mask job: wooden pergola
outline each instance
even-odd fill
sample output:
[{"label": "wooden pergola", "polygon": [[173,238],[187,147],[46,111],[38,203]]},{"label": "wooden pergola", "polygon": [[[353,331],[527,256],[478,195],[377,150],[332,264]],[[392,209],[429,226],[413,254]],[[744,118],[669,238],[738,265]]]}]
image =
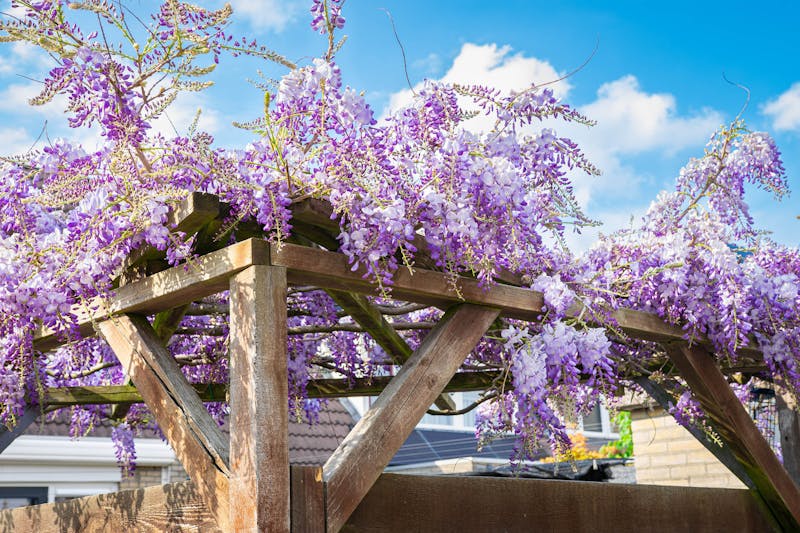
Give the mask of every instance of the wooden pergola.
[{"label": "wooden pergola", "polygon": [[[167,268],[150,251],[137,254],[112,298],[76,311],[83,335],[102,334],[122,364],[132,385],[50,389],[40,405],[32,406],[14,430],[0,433],[0,452],[47,408],[80,404],[115,404],[146,403],[188,474],[204,509],[195,509],[196,501],[175,491],[149,492],[141,498],[162,499],[157,503],[181,513],[182,521],[229,531],[340,531],[381,475],[388,463],[432,404],[451,406],[448,392],[484,389],[497,378],[498,372],[457,372],[464,360],[498,316],[533,321],[543,313],[543,296],[506,276],[487,291],[474,278],[460,277],[455,285],[450,275],[423,268],[397,270],[391,290],[394,299],[439,307],[447,312],[414,352],[365,295],[376,295],[376,286],[350,267],[344,254],[298,243],[276,246],[257,236],[208,252],[185,265]],[[396,375],[351,383],[337,379],[315,379],[308,385],[311,397],[380,395],[321,469],[290,468],[288,452],[287,363],[287,288],[294,285],[321,287],[403,367]],[[721,369],[703,341],[688,345],[681,329],[647,313],[621,309],[613,315],[619,329],[632,338],[661,343],[668,358],[705,409],[724,445],[709,442],[699,432],[696,436],[750,488],[763,513],[774,527],[788,531],[800,529],[800,492],[731,389],[724,374],[741,368]],[[230,290],[230,383],[190,384],[164,345],[190,303],[225,290]],[[214,197],[195,193],[172,212],[173,222],[179,230],[197,234],[201,247],[218,228],[226,208]],[[319,243],[333,250],[335,230],[324,207],[306,201],[294,207],[294,233],[307,244]],[[34,513],[28,508],[0,512],[0,529],[42,528],[55,508]],[[202,404],[225,397],[230,401],[230,439],[226,438]],[[44,328],[36,334],[35,347],[43,352],[61,345],[61,338]],[[662,405],[670,400],[657,384],[641,376],[637,381]],[[71,523],[86,526],[99,504],[87,500]],[[738,364],[759,369],[760,354],[750,347]],[[129,494],[109,495],[120,509],[125,507]],[[105,528],[113,531],[114,527],[106,515]]]}]

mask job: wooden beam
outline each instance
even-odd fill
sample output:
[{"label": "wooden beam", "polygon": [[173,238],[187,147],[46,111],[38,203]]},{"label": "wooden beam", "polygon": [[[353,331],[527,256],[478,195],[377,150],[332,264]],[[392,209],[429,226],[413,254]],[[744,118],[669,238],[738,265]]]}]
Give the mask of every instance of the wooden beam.
[{"label": "wooden beam", "polygon": [[327,530],[334,533],[339,530],[384,469],[446,384],[498,315],[498,309],[463,304],[447,312],[440,322],[425,338],[420,346],[336,450],[323,467],[326,487]]},{"label": "wooden beam", "polygon": [[800,530],[800,492],[730,387],[712,355],[703,348],[680,343],[664,345],[667,353],[721,436],[744,469],[776,520],[785,530]]},{"label": "wooden beam", "polygon": [[288,427],[287,311],[286,304],[287,289],[285,268],[255,265],[235,275],[230,282],[230,345],[229,349],[231,462],[230,497],[231,526],[234,531],[266,531],[280,533],[290,531],[290,489]]},{"label": "wooden beam", "polygon": [[[49,407],[62,407],[76,405],[111,405],[144,403],[143,398],[134,385],[113,385],[109,386],[81,386],[50,388],[45,393],[43,403]],[[212,402],[227,401],[228,383],[214,383],[212,384],[192,384],[192,387],[203,402]]]},{"label": "wooden beam", "polygon": [[[498,283],[487,290],[475,278],[459,277],[454,284],[452,277],[444,273],[416,268],[412,273],[407,268],[399,268],[393,277],[392,294],[397,299],[445,308],[454,303],[463,302],[499,308],[502,316],[531,321],[538,320],[543,311],[544,302],[542,293],[525,288]],[[352,270],[347,259],[343,254],[284,243],[280,248],[273,244],[270,257],[273,265],[287,267],[289,283],[318,286],[323,288],[355,292],[371,295],[376,294],[376,287],[365,274],[363,268]],[[685,341],[685,333],[682,328],[667,323],[657,316],[650,313],[622,308],[611,315],[621,330],[633,338],[658,342]],[[744,347],[739,350],[740,355],[760,356],[760,352],[752,347]],[[572,315],[580,314],[580,309],[572,309]]]},{"label": "wooden beam", "polygon": [[[228,289],[228,281],[230,276],[252,265],[269,263],[269,247],[265,241],[258,239],[250,239],[207,254],[191,261],[186,265],[176,266],[119,288],[109,300],[97,299],[85,306],[76,306],[72,311],[76,316],[83,336],[93,335],[92,324],[108,316],[125,313],[155,314]],[[62,343],[57,334],[48,328],[41,328],[34,337],[34,348],[43,351],[57,347]]]},{"label": "wooden beam", "polygon": [[182,373],[175,360],[162,344],[145,317],[122,315],[99,323],[97,327],[122,364],[127,373],[144,399],[185,470],[194,481],[221,529],[229,531],[228,493],[229,453],[228,442]]},{"label": "wooden beam", "polygon": [[[366,331],[370,336],[392,359],[396,364],[402,364],[410,357],[413,351],[407,343],[388,322],[377,308],[370,303],[366,296],[354,293],[329,289],[325,292]],[[440,410],[456,410],[456,404],[447,393],[438,396],[434,403]]]},{"label": "wooden beam", "polygon": [[[87,305],[73,308],[83,335],[92,335],[91,323],[115,313],[153,314],[225,290],[229,276],[254,264],[270,264],[287,268],[287,276],[290,283],[318,285],[323,288],[368,294],[376,294],[376,286],[365,278],[362,270],[351,271],[345,255],[291,244],[269,245],[261,239],[250,239],[205,255],[189,263],[168,269],[118,289],[110,301],[97,300]],[[512,285],[498,284],[487,290],[472,278],[460,277],[454,285],[451,277],[443,273],[415,268],[413,275],[406,269],[399,269],[395,275],[392,293],[398,299],[446,308],[454,303],[463,302],[500,308],[503,316],[525,320],[535,320],[541,315],[544,303],[541,293]],[[659,342],[684,341],[684,332],[680,327],[668,324],[655,315],[634,310],[620,309],[612,315],[621,330],[634,338]],[[59,346],[61,342],[56,334],[48,328],[42,328],[35,336],[35,349],[44,351]],[[739,349],[739,354],[760,358],[760,352],[751,346]]]},{"label": "wooden beam", "polygon": [[[110,405],[130,403],[144,403],[142,397],[133,385],[112,385],[110,386],[79,386],[51,388],[46,391],[43,403],[49,407],[60,407],[76,405]],[[369,378],[357,378],[353,380],[336,378],[323,378],[310,380],[308,384],[308,398],[335,398],[379,395],[391,380],[393,376],[376,376]],[[455,374],[445,387],[443,391],[452,392],[483,391],[501,375],[500,371],[486,371],[484,372],[462,372]],[[195,383],[193,387],[203,402],[228,401],[228,384],[224,383],[201,384]]]},{"label": "wooden beam", "polygon": [[[218,196],[199,192],[191,192],[186,198],[171,209],[168,214],[167,226],[171,228],[171,233],[181,232],[190,236],[196,233],[209,223],[220,215],[221,206]],[[132,251],[124,260],[120,280],[120,286],[135,280],[140,272],[146,269],[137,269],[136,267],[151,260],[164,258],[165,252],[149,246]]]}]

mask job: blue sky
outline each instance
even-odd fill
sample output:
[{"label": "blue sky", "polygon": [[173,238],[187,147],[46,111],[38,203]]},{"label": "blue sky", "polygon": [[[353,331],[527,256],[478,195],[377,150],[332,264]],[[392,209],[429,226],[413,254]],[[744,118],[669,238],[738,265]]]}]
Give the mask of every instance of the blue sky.
[{"label": "blue sky", "polygon": [[[793,2],[670,2],[666,8],[651,2],[563,2],[509,1],[503,2],[386,0],[380,3],[349,0],[344,7],[348,40],[338,59],[348,85],[364,91],[379,115],[391,104],[403,103],[407,86],[401,54],[384,8],[391,12],[406,53],[409,78],[414,86],[426,78],[493,83],[505,89],[522,88],[533,82],[545,82],[582,64],[597,45],[597,51],[586,66],[556,88],[566,101],[599,121],[595,129],[558,128],[576,138],[605,173],[599,178],[579,178],[576,191],[589,215],[607,221],[606,232],[627,223],[631,216],[639,216],[660,189],[668,188],[684,162],[693,155],[700,156],[706,140],[718,125],[735,117],[746,100],[743,91],[725,82],[722,75],[751,89],[751,103],[743,115],[751,129],[771,132],[782,151],[793,194],[776,205],[765,194],[753,194],[753,213],[760,227],[773,231],[777,241],[797,246],[800,236],[800,126],[800,61],[796,27],[800,8]],[[20,104],[36,87],[19,74],[38,77],[52,64],[23,48],[4,45],[0,52],[0,135],[7,152],[30,146],[47,118],[50,137],[69,134],[52,110],[26,110]],[[217,86],[202,95],[182,100],[170,116],[181,130],[198,106],[204,108],[202,123],[225,145],[243,144],[247,138],[229,126],[231,120],[247,120],[258,115],[262,104],[258,91],[245,82],[260,65],[245,61],[238,65],[224,63],[217,73]],[[324,39],[310,30],[306,2],[271,0],[230,0],[238,14],[235,32],[252,36],[301,64],[323,51]],[[583,248],[593,239],[590,234],[574,244]],[[267,66],[266,73],[276,77],[282,71]],[[144,9],[152,2],[140,0],[132,4]]]}]

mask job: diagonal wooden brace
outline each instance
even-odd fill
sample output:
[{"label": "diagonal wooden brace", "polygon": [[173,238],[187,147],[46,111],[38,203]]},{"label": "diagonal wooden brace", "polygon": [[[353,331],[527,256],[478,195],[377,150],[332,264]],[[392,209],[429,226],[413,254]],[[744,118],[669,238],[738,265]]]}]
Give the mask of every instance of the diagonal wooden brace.
[{"label": "diagonal wooden brace", "polygon": [[696,346],[688,346],[684,343],[664,345],[667,353],[719,433],[745,471],[777,522],[787,531],[800,530],[800,492],[730,387],[711,354],[706,349]]},{"label": "diagonal wooden brace", "polygon": [[288,399],[286,273],[284,268],[257,265],[247,268],[230,279],[230,406],[231,457],[230,502],[232,531],[268,531],[272,533],[288,533],[290,525],[290,480],[288,442]]},{"label": "diagonal wooden brace", "polygon": [[101,322],[96,326],[114,352],[155,417],[158,424],[189,476],[195,483],[222,531],[229,531],[228,467],[229,444],[219,428],[203,405],[196,392],[183,375],[176,361],[164,347],[146,318],[133,315],[121,315]]},{"label": "diagonal wooden brace", "polygon": [[339,531],[433,402],[499,314],[499,309],[463,304],[449,310],[391,381],[367,413],[362,417],[323,467],[326,488],[327,532]]},{"label": "diagonal wooden brace", "polygon": [[22,416],[18,417],[16,424],[12,429],[8,429],[5,425],[0,424],[0,453],[2,453],[15,439],[23,434],[29,426],[35,422],[42,410],[42,406],[36,405],[27,405],[24,410]]},{"label": "diagonal wooden brace", "polygon": [[[332,299],[360,325],[366,330],[373,339],[392,359],[396,364],[403,364],[411,355],[413,351],[406,342],[383,316],[379,310],[373,306],[365,296],[359,294],[329,289],[327,293]],[[439,409],[448,410],[455,410],[457,406],[449,394],[443,393],[436,398],[434,402]]]}]

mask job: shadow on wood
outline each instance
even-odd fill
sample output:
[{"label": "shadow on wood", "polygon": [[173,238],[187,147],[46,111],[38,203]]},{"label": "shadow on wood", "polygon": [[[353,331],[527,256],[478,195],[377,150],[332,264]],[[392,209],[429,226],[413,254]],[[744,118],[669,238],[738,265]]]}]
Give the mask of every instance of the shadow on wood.
[{"label": "shadow on wood", "polygon": [[[404,531],[476,533],[495,532],[565,531],[578,532],[705,532],[734,531],[744,533],[770,531],[749,492],[745,490],[675,487],[503,478],[383,474],[344,526],[343,532],[395,532]],[[220,531],[196,491],[191,481],[10,510],[0,511],[0,531],[38,532],[42,533],[172,531],[216,533]],[[292,467],[292,531],[314,533],[323,531],[321,499],[322,485],[318,468]]]}]

